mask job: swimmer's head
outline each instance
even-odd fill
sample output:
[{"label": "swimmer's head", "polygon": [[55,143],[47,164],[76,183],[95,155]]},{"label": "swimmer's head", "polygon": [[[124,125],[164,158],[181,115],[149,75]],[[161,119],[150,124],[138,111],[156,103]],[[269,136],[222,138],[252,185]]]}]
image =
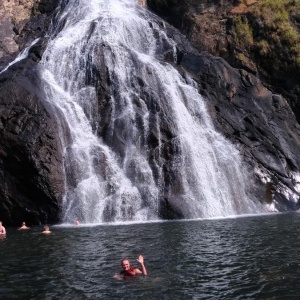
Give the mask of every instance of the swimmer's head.
[{"label": "swimmer's head", "polygon": [[123,259],[121,263],[121,265],[124,271],[125,270],[129,270],[130,268],[130,263],[128,259]]}]

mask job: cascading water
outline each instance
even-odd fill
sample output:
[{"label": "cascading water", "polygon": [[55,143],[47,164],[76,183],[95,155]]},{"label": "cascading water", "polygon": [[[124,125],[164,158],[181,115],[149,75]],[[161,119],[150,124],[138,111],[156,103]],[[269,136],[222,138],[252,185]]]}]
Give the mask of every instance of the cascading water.
[{"label": "cascading water", "polygon": [[37,38],[27,47],[23,49],[15,59],[7,65],[4,69],[0,71],[0,74],[4,73],[7,70],[13,65],[22,60],[28,57],[29,52],[31,47],[35,45],[38,42],[39,38]]},{"label": "cascading water", "polygon": [[258,212],[261,208],[247,199],[245,181],[238,152],[233,146],[214,130],[203,101],[190,79],[182,77],[173,66],[160,60],[162,49],[168,48],[175,52],[176,45],[153,20],[151,14],[138,6],[136,0],[70,0],[60,15],[56,33],[45,51],[41,64],[41,72],[47,99],[55,109],[62,128],[60,135],[64,146],[64,159],[66,179],[66,192],[63,205],[63,221],[70,222],[80,218],[83,222],[92,222],[158,219],[162,209],[161,203],[169,203],[180,216],[188,218],[209,217]]}]

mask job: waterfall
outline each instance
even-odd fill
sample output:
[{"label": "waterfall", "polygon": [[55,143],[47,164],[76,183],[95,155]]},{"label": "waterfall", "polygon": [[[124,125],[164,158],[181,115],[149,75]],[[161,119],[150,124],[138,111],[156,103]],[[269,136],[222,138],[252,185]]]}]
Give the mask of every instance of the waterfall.
[{"label": "waterfall", "polygon": [[62,205],[63,221],[73,223],[76,218],[84,222],[95,223],[108,221],[141,220],[159,219],[164,204],[171,205],[178,215],[188,218],[210,217],[259,212],[261,208],[249,199],[245,193],[247,179],[237,149],[214,129],[202,98],[198,93],[194,83],[188,76],[183,77],[173,66],[162,60],[162,53],[167,49],[176,56],[176,45],[147,11],[138,5],[136,0],[70,0],[61,13],[52,37],[40,63],[40,67],[46,99],[55,109],[61,129],[60,135],[64,150],[64,165],[66,181],[66,192]]}]

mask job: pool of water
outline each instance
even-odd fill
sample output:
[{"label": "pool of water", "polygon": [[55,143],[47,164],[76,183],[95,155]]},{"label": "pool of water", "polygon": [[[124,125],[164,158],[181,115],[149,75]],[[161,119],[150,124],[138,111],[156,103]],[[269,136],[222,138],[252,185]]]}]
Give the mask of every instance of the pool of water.
[{"label": "pool of water", "polygon": [[[300,293],[299,279],[300,275],[300,214],[278,214],[274,215],[225,219],[163,222],[139,224],[86,226],[51,226],[52,234],[48,235],[41,234],[42,227],[35,227],[25,231],[20,231],[15,228],[7,228],[7,238],[0,240],[0,299],[216,299],[299,299]],[[143,253],[149,276],[119,281],[112,277],[120,271],[120,262],[123,257],[129,258],[132,265],[139,266],[135,259]]]}]

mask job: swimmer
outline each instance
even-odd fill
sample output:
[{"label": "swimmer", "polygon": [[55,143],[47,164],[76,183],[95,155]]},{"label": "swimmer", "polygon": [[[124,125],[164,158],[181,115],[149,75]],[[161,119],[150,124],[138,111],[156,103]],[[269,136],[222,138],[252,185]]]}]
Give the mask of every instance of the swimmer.
[{"label": "swimmer", "polygon": [[5,236],[6,235],[6,231],[4,225],[3,227],[1,220],[0,222],[0,236]]},{"label": "swimmer", "polygon": [[76,222],[76,225],[80,225],[80,221],[78,219]]},{"label": "swimmer", "polygon": [[130,263],[128,259],[123,259],[121,263],[121,264],[123,271],[120,272],[120,274],[116,274],[114,277],[115,279],[120,280],[128,276],[135,277],[141,275],[147,276],[147,272],[146,268],[144,264],[144,259],[142,255],[140,255],[137,260],[140,263],[142,271],[140,269],[136,268],[130,266]]},{"label": "swimmer", "polygon": [[44,225],[44,231],[42,233],[46,234],[50,234],[51,232],[49,228],[50,227],[46,225],[45,227]]},{"label": "swimmer", "polygon": [[21,228],[20,226],[19,230],[29,229],[29,227],[27,227],[25,222],[23,222]]}]

